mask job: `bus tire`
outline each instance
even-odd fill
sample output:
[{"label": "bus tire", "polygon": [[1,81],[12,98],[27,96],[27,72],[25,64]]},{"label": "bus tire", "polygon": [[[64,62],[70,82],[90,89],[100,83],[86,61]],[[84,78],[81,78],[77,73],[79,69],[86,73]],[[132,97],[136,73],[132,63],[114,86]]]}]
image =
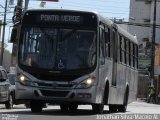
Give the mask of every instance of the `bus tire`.
[{"label": "bus tire", "polygon": [[68,112],[69,110],[69,105],[65,104],[60,104],[60,108],[62,112]]},{"label": "bus tire", "polygon": [[92,107],[93,112],[97,114],[102,114],[103,112],[104,106],[103,102],[102,104],[93,104]]},{"label": "bus tire", "polygon": [[31,101],[30,104],[31,111],[34,113],[42,112],[42,110],[44,103],[40,101]]},{"label": "bus tire", "polygon": [[109,91],[109,82],[107,80],[104,93],[103,102],[104,100],[104,105],[107,105],[108,103]]},{"label": "bus tire", "polygon": [[128,87],[125,93],[124,98],[123,105],[119,105],[118,107],[118,111],[121,112],[126,112],[128,101],[128,94],[129,96]]},{"label": "bus tire", "polygon": [[109,105],[109,111],[112,112],[117,112],[117,105]]},{"label": "bus tire", "polygon": [[77,111],[78,105],[79,104],[70,104],[69,107],[69,112],[74,113]]}]

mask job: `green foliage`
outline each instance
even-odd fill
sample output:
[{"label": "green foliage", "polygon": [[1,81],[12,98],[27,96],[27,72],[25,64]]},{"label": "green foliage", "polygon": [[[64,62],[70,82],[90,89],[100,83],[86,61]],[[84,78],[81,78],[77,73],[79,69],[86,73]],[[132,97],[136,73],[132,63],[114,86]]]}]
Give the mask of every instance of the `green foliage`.
[{"label": "green foliage", "polygon": [[10,51],[5,49],[4,52],[4,54],[11,54]]}]

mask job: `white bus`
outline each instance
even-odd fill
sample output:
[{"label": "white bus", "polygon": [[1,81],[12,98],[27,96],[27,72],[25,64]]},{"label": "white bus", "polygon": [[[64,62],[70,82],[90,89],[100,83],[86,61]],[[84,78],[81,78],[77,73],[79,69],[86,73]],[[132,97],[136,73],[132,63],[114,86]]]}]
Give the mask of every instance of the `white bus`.
[{"label": "white bus", "polygon": [[109,105],[109,111],[118,111],[125,112],[126,110],[127,104],[136,99],[138,71],[137,72],[138,58],[138,52],[137,39],[126,31],[111,21],[94,12],[84,11],[58,9],[56,10],[29,10],[24,13],[21,24],[20,37],[19,35],[17,72],[18,78],[16,82],[16,99],[30,102],[31,112],[41,112],[45,103],[59,104],[62,111],[69,111],[73,112],[77,110],[78,105],[83,104],[88,104],[92,105],[92,108],[95,113],[102,113],[103,111],[104,105]]}]

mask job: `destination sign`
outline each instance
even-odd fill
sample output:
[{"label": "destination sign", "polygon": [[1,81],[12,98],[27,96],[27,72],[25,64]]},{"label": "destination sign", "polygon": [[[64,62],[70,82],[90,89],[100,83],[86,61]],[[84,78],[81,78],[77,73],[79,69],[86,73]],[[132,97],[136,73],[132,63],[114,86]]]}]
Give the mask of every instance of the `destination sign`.
[{"label": "destination sign", "polygon": [[80,16],[66,15],[46,15],[42,14],[41,16],[40,14],[40,21],[47,22],[65,22],[78,23],[82,22],[82,17]]},{"label": "destination sign", "polygon": [[30,10],[25,13],[23,17],[22,24],[27,25],[50,26],[54,26],[75,27],[83,27],[92,28],[96,28],[98,23],[97,20],[98,22],[96,15],[92,13],[77,12],[71,11],[63,11],[45,10],[38,11],[34,10],[32,11]]}]

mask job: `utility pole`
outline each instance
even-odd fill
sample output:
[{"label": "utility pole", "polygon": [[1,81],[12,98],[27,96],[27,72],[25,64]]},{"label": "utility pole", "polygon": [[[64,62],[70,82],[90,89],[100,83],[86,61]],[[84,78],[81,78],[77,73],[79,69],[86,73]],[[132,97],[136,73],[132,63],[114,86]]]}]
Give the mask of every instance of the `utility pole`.
[{"label": "utility pole", "polygon": [[2,33],[3,31],[2,35],[2,39],[1,48],[1,52],[0,65],[3,65],[3,60],[4,46],[5,32],[6,19],[7,7],[7,0],[5,0],[4,14],[3,25],[3,29]]},{"label": "utility pole", "polygon": [[150,75],[151,79],[151,85],[153,85],[154,79],[154,71],[155,57],[155,45],[156,31],[156,6],[157,0],[154,0],[154,8],[153,21],[153,28],[152,39],[151,44],[152,42],[151,55],[151,75],[150,73],[151,77]]},{"label": "utility pole", "polygon": [[17,30],[17,34],[13,41],[12,40],[13,44],[12,51],[11,62],[11,66],[14,67],[15,67],[17,63],[16,59],[17,55],[18,39],[17,37],[19,33],[20,25],[22,17],[22,6],[23,8],[22,4],[23,6],[22,1],[24,0],[17,0],[17,5],[16,5],[13,18],[12,18],[14,25],[13,27],[15,28],[12,28]]},{"label": "utility pole", "polygon": [[25,0],[24,12],[25,11],[28,9],[29,0]]}]

